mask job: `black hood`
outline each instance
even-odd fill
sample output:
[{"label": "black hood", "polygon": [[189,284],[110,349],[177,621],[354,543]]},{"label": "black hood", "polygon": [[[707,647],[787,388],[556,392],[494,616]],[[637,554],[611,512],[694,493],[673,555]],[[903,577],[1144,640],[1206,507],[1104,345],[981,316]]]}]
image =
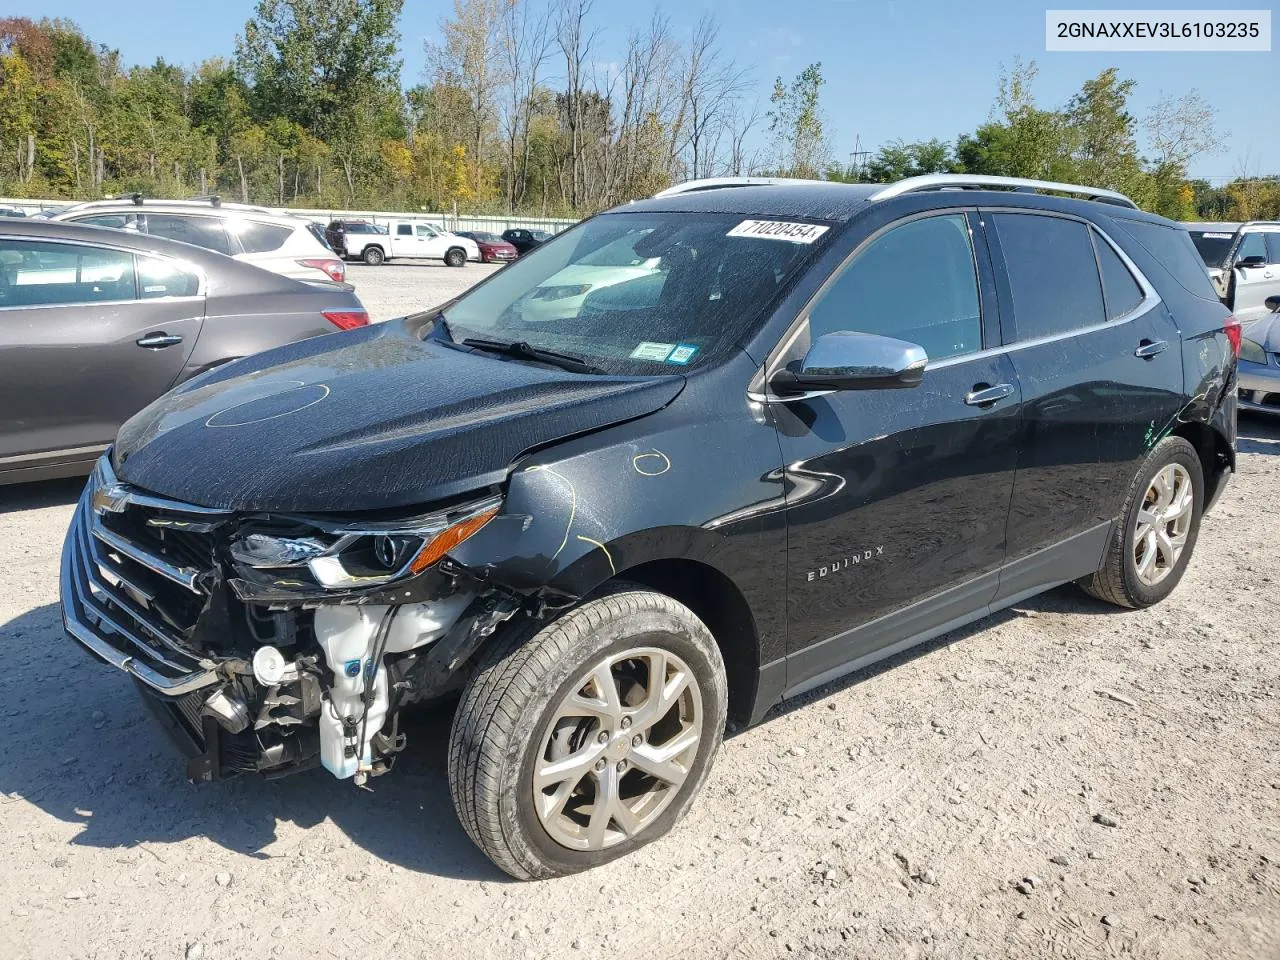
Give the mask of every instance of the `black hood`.
[{"label": "black hood", "polygon": [[683,388],[683,377],[642,378],[583,375],[467,352],[417,336],[413,326],[395,322],[295,343],[242,360],[188,382],[151,404],[122,427],[114,452],[117,476],[138,488],[194,504],[237,510],[300,512],[348,512],[425,504],[501,481],[513,460],[530,448],[652,413],[669,403]]}]

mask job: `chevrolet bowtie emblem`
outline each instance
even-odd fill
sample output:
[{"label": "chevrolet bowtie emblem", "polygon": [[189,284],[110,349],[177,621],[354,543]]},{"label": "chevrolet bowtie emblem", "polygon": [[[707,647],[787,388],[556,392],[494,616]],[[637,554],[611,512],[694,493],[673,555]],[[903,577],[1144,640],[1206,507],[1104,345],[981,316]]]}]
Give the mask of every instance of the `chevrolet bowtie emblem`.
[{"label": "chevrolet bowtie emblem", "polygon": [[117,513],[123,512],[129,501],[129,491],[124,485],[117,483],[112,483],[94,491],[91,502],[94,512],[100,515],[108,512]]}]

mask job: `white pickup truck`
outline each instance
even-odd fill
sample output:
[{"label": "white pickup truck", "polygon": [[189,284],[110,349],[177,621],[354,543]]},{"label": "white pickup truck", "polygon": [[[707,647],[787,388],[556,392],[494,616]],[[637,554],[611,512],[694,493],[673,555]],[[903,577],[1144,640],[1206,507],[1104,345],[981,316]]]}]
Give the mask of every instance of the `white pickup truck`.
[{"label": "white pickup truck", "polygon": [[430,259],[441,260],[450,267],[463,267],[468,260],[480,261],[481,257],[477,244],[473,241],[442,230],[428,223],[409,220],[393,220],[386,226],[386,232],[366,233],[348,232],[345,237],[348,257],[359,259],[370,265],[379,265],[391,259]]}]

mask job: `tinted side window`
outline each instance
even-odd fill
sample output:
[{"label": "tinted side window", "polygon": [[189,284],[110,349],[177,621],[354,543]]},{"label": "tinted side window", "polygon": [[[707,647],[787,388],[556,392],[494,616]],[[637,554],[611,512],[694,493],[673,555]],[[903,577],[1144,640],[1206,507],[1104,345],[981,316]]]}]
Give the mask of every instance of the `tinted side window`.
[{"label": "tinted side window", "polygon": [[181,267],[170,261],[139,256],[138,261],[138,273],[141,295],[143,299],[167,297],[192,296],[197,295],[199,288],[199,277],[194,273]]},{"label": "tinted side window", "polygon": [[152,235],[187,243],[226,254],[231,252],[227,237],[221,221],[216,218],[170,214],[147,213],[147,232]]},{"label": "tinted side window", "polygon": [[1144,298],[1143,290],[1119,256],[1102,236],[1094,232],[1093,237],[1102,277],[1108,320],[1114,320],[1136,309]]},{"label": "tinted side window", "polygon": [[105,227],[117,229],[123,229],[133,226],[137,220],[133,214],[103,214],[99,215],[77,218],[74,222],[78,224]]},{"label": "tinted side window", "polygon": [[1265,258],[1267,254],[1264,237],[1262,233],[1247,233],[1243,237],[1234,255],[1234,260],[1238,262],[1249,257],[1259,256]]},{"label": "tinted side window", "polygon": [[290,227],[251,221],[242,221],[232,225],[245,253],[265,253],[279,249],[295,231]]},{"label": "tinted side window", "polygon": [[1280,233],[1269,233],[1265,235],[1268,254],[1268,262],[1272,264],[1280,264]]},{"label": "tinted side window", "polygon": [[397,226],[396,232],[397,236],[413,236],[413,229],[411,224],[401,224]]},{"label": "tinted side window", "polygon": [[1055,217],[1021,214],[996,214],[988,217],[994,224],[1005,260],[1013,303],[1014,322],[1019,342],[1066,333],[1104,322],[1106,318],[1099,275],[1088,227],[1081,222]]},{"label": "tinted side window", "polygon": [[[1184,289],[1196,296],[1217,303],[1219,299],[1210,281],[1208,273],[1186,230],[1161,224],[1118,218],[1113,221],[1140,243],[1143,248],[1163,266]],[[1154,280],[1150,272],[1143,268],[1149,279]]]},{"label": "tinted side window", "polygon": [[866,246],[832,283],[809,312],[810,339],[835,331],[852,331],[890,336],[922,346],[932,361],[982,349],[977,278],[967,220],[959,214],[918,219],[892,229]]},{"label": "tinted side window", "polygon": [[136,299],[133,257],[131,253],[90,246],[23,240],[0,240],[0,307],[64,305]]}]

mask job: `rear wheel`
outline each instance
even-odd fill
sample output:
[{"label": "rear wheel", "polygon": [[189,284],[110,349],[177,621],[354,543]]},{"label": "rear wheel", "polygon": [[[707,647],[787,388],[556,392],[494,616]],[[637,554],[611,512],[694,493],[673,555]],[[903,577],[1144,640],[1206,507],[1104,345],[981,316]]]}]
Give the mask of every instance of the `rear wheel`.
[{"label": "rear wheel", "polygon": [[626,588],[581,604],[548,625],[513,630],[490,649],[464,693],[453,723],[449,753],[450,787],[464,830],[497,866],[518,879],[534,879],[574,873],[620,857],[667,833],[687,810],[706,777],[722,737],[727,709],[727,689],[721,655],[707,628],[687,607],[664,595],[637,588]]},{"label": "rear wheel", "polygon": [[1196,449],[1182,437],[1167,437],[1154,448],[1132,485],[1121,517],[1114,528],[1102,569],[1082,583],[1083,588],[1096,598],[1124,607],[1141,608],[1160,602],[1174,590],[1186,569],[1196,542],[1203,508],[1203,471]]},{"label": "rear wheel", "polygon": [[385,260],[385,256],[383,251],[380,247],[374,246],[368,246],[363,252],[362,258],[367,265],[374,266],[381,265]]},{"label": "rear wheel", "polygon": [[445,255],[444,260],[445,264],[451,267],[463,267],[467,261],[467,256],[465,250],[455,247],[448,250]]}]

